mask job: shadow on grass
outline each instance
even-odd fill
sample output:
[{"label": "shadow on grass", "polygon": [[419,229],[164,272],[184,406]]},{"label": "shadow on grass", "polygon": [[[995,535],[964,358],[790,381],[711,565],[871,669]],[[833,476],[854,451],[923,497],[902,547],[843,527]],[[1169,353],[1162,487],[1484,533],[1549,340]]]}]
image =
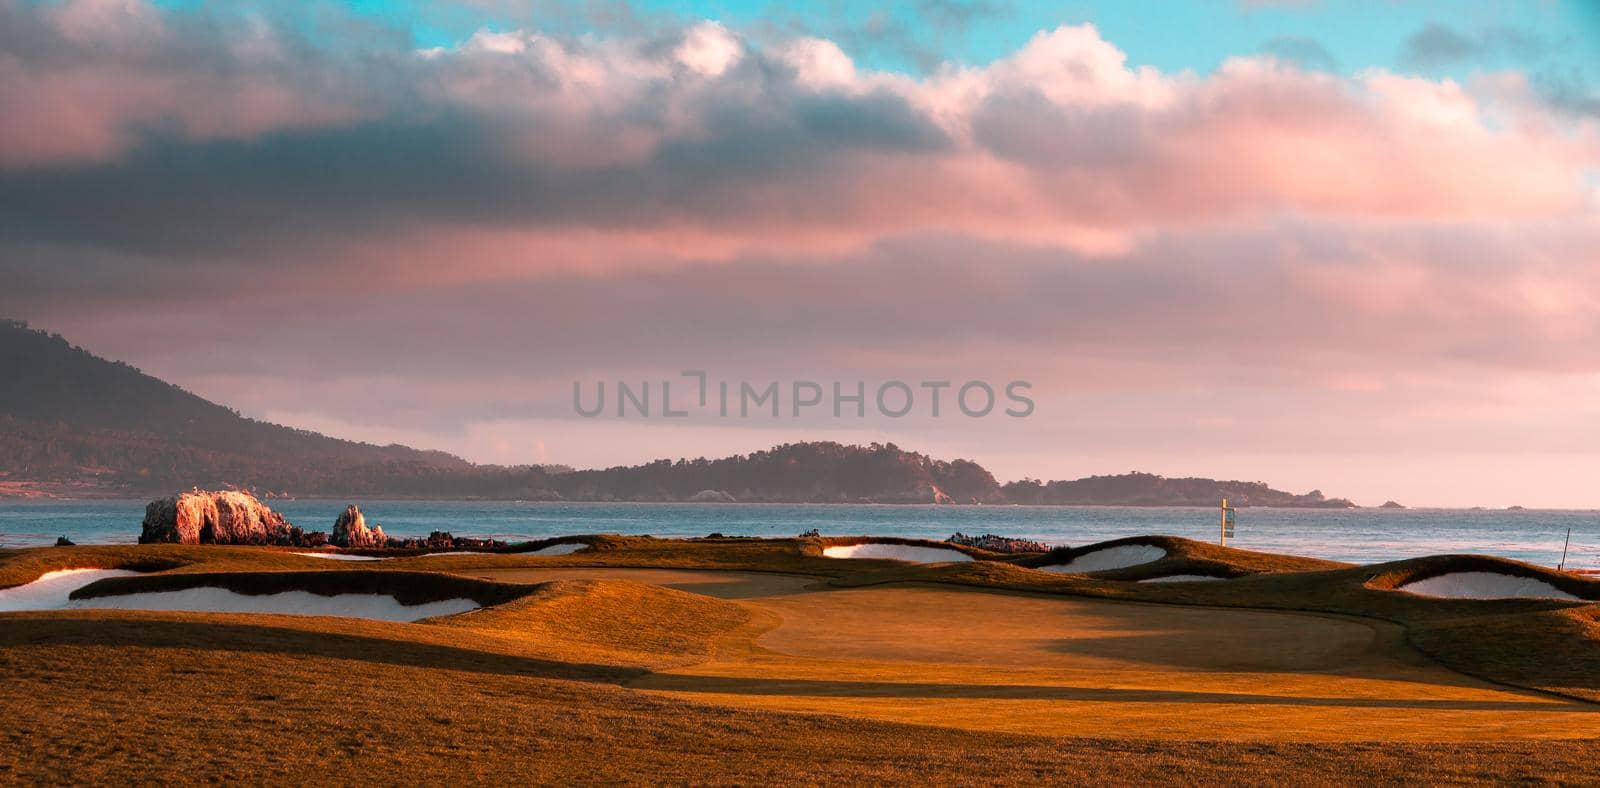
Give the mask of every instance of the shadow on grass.
[{"label": "shadow on grass", "polygon": [[38,645],[110,648],[125,647],[244,652],[343,659],[397,666],[456,670],[480,673],[616,683],[645,674],[644,669],[557,661],[324,628],[326,619],[308,619],[314,629],[270,624],[176,620],[164,616],[172,615],[94,611],[94,616],[72,617],[57,613],[8,615],[0,625],[0,649]]},{"label": "shadow on grass", "polygon": [[829,698],[966,699],[1140,703],[1225,704],[1411,709],[1435,711],[1563,711],[1582,714],[1600,714],[1600,709],[1548,701],[1491,701],[1291,696],[1173,690],[1128,689],[1016,684],[967,684],[831,681],[649,674],[625,683],[630,688],[690,693]]},{"label": "shadow on grass", "polygon": [[555,580],[590,579],[607,580],[630,580],[726,600],[755,599],[796,594],[825,588],[815,576],[726,570],[676,569],[613,567],[570,567],[490,569],[480,568],[455,569],[459,574],[492,582],[539,583]]}]

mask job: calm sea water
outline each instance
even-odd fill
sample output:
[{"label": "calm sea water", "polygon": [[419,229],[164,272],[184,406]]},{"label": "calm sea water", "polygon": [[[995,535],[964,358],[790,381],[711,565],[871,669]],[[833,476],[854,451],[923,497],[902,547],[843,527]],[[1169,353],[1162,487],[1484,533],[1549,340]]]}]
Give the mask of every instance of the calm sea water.
[{"label": "calm sea water", "polygon": [[[361,503],[369,522],[376,521],[392,536],[422,536],[435,529],[462,535],[518,541],[560,535],[600,533],[700,536],[717,531],[727,535],[793,536],[814,528],[826,535],[885,535],[942,539],[957,531],[969,534],[994,533],[1071,546],[1140,534],[1169,534],[1204,540],[1217,538],[1217,511],[1201,508],[700,504],[560,504],[556,503],[373,501]],[[1266,509],[1239,509],[1235,547],[1363,563],[1434,554],[1467,552],[1497,555],[1552,566],[1559,561],[1567,529],[1573,531],[1569,567],[1600,570],[1600,511],[1334,510]],[[49,502],[0,502],[0,547],[49,544],[62,534],[80,544],[133,543],[140,530],[144,501],[57,501]],[[310,530],[330,530],[345,501],[275,501],[270,504],[297,525]]]}]

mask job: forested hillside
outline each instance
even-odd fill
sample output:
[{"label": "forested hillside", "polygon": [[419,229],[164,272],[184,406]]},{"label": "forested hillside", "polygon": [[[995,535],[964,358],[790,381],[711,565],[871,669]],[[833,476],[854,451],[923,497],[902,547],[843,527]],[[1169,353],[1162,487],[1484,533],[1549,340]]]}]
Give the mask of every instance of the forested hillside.
[{"label": "forested hillside", "polygon": [[0,321],[0,495],[64,490],[73,495],[157,495],[193,487],[249,489],[263,495],[362,498],[463,498],[596,501],[689,501],[1179,505],[1215,505],[1222,496],[1240,505],[1337,507],[1352,505],[1341,499],[1325,499],[1319,491],[1297,496],[1257,482],[1224,482],[1198,478],[1170,479],[1141,473],[1052,482],[1029,480],[1000,485],[989,471],[970,459],[940,460],[890,444],[848,445],[831,442],[801,442],[719,459],[660,460],[641,465],[574,471],[562,466],[480,466],[446,453],[349,441],[248,418],[120,362],[99,358],[56,335],[32,330],[19,321]]}]

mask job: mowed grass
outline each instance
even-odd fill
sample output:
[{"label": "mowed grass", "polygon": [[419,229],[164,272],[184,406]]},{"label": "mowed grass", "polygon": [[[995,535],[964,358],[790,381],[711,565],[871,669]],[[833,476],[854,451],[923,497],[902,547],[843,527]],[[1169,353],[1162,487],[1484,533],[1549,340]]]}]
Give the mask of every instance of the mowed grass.
[{"label": "mowed grass", "polygon": [[824,784],[898,783],[1029,784],[1053,780],[1110,784],[1364,781],[1374,783],[1517,781],[1591,782],[1596,778],[1597,747],[1591,742],[1516,742],[1481,744],[1250,744],[1046,737],[972,732],[831,716],[752,711],[687,702],[617,687],[607,669],[580,670],[509,655],[488,655],[472,646],[417,640],[428,626],[305,619],[81,611],[13,617],[0,630],[0,704],[6,724],[0,731],[0,781],[99,783],[155,782],[376,783],[568,783]]},{"label": "mowed grass", "polygon": [[[0,588],[29,581],[45,571],[64,568],[123,568],[179,574],[227,572],[363,572],[404,570],[472,574],[477,570],[593,567],[720,570],[805,575],[845,587],[901,582],[929,582],[1156,603],[1321,612],[1369,617],[1402,624],[1412,643],[1451,668],[1485,679],[1600,701],[1600,645],[1594,638],[1594,605],[1552,600],[1430,600],[1393,590],[1404,582],[1447,571],[1504,571],[1538,577],[1580,596],[1600,600],[1600,580],[1572,576],[1511,561],[1477,556],[1441,556],[1359,568],[1322,560],[1245,551],[1168,536],[1133,537],[1077,548],[1070,555],[1125,543],[1150,543],[1168,550],[1168,556],[1151,564],[1087,576],[1038,572],[1027,567],[1061,559],[1040,554],[1004,556],[966,549],[975,562],[926,566],[879,560],[844,560],[821,557],[825,545],[859,542],[859,538],[758,539],[744,538],[674,540],[602,535],[581,537],[592,549],[570,555],[544,557],[518,553],[398,558],[380,562],[344,562],[304,556],[273,548],[159,545],[46,548],[20,551],[0,559]],[[1155,584],[1128,581],[1163,575],[1191,573],[1235,577],[1227,582]],[[910,544],[939,545],[917,540],[887,540]]]},{"label": "mowed grass", "polygon": [[[1429,600],[1389,590],[1410,578],[1479,564],[1455,557],[1356,568],[1168,540],[1169,556],[1141,573],[1199,565],[1240,580],[1174,585],[1124,582],[1128,570],[1089,577],[1034,572],[1037,554],[931,566],[821,558],[825,540],[658,540],[635,537],[585,537],[595,549],[567,556],[451,556],[354,563],[298,556],[277,549],[161,546],[50,548],[0,555],[0,588],[61,568],[138,568],[163,574],[104,582],[114,589],[222,584],[250,594],[291,588],[483,594],[498,607],[412,624],[312,618],[76,610],[0,615],[0,734],[0,782],[256,781],[750,782],[1236,782],[1600,780],[1595,706],[1493,686],[1441,668],[1422,651],[1466,673],[1581,697],[1597,690],[1595,606],[1569,602]],[[1558,578],[1563,587],[1587,596],[1595,584]]]},{"label": "mowed grass", "polygon": [[1600,728],[1600,706],[1489,684],[1443,668],[1409,647],[1399,625],[1338,616],[1098,601],[898,583],[841,591],[763,597],[747,601],[778,621],[742,650],[731,644],[714,660],[630,679],[627,685],[754,708],[820,712],[993,731],[1063,735],[1258,741],[1415,741],[1593,737]]}]

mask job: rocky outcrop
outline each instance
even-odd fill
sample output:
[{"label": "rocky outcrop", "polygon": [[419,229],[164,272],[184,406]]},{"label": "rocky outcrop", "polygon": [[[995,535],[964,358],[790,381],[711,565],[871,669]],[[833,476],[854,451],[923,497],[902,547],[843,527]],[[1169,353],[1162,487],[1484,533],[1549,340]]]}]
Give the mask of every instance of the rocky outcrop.
[{"label": "rocky outcrop", "polygon": [[1408,508],[1403,505],[1393,500],[1388,500],[1377,508],[1384,509],[1403,509]]},{"label": "rocky outcrop", "polygon": [[949,543],[973,547],[998,553],[1014,554],[1040,552],[1048,552],[1052,549],[1050,545],[1033,540],[988,534],[977,536],[970,536],[957,532],[944,541]]},{"label": "rocky outcrop", "polygon": [[368,549],[385,548],[390,542],[380,526],[367,527],[364,517],[358,506],[351,504],[339,515],[334,525],[330,541],[335,545],[342,548]]},{"label": "rocky outcrop", "polygon": [[687,499],[690,502],[702,503],[700,502],[732,503],[736,502],[735,497],[728,493],[720,490],[708,489],[699,492]]},{"label": "rocky outcrop", "polygon": [[189,492],[151,501],[147,506],[139,540],[140,544],[159,543],[241,545],[296,545],[303,541],[303,533],[249,493],[238,491],[202,491],[197,488]]},{"label": "rocky outcrop", "polygon": [[955,502],[945,491],[933,483],[920,482],[905,490],[886,490],[865,497],[862,502],[893,504],[950,504]]}]

